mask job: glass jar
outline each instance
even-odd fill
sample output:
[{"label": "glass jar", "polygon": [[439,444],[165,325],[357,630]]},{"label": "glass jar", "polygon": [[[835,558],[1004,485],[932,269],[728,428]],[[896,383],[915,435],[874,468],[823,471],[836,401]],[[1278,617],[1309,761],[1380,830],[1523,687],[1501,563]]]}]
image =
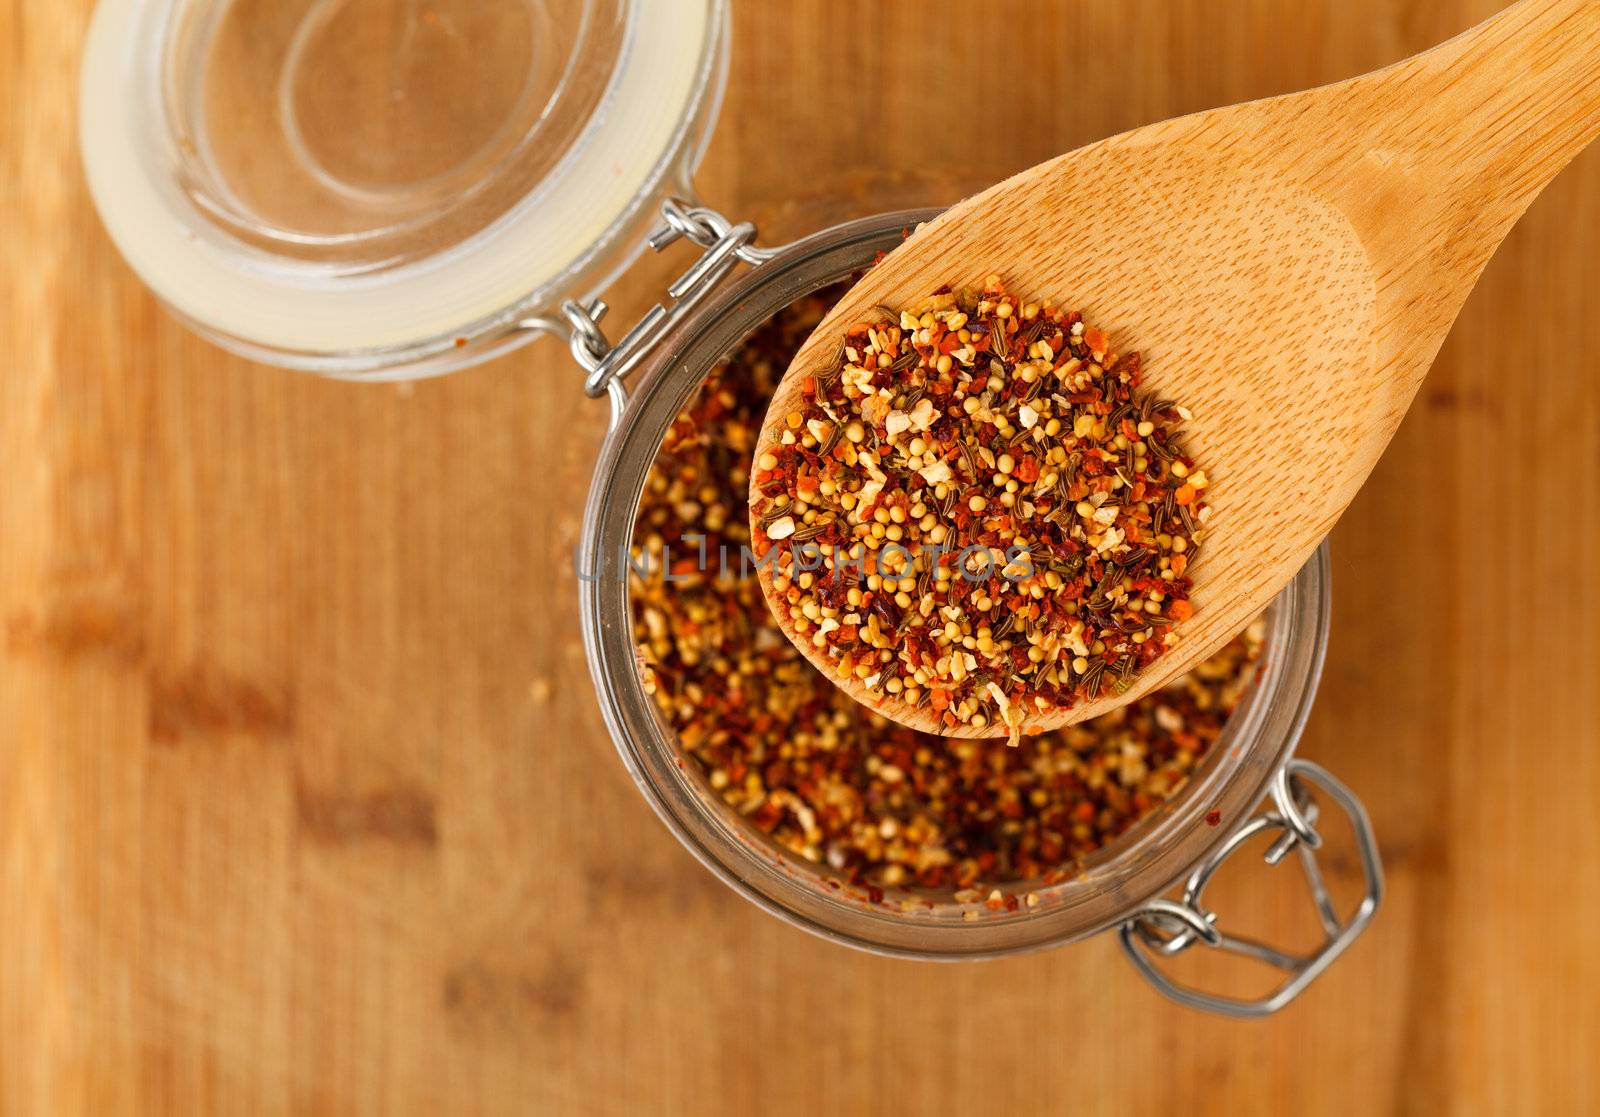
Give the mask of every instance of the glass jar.
[{"label": "glass jar", "polygon": [[[893,895],[876,897],[770,843],[727,806],[683,755],[641,680],[630,613],[628,547],[644,485],[666,431],[714,366],[760,325],[800,298],[858,273],[899,243],[904,231],[938,211],[889,213],[834,226],[774,253],[750,251],[756,267],[705,296],[699,306],[659,330],[651,345],[619,366],[640,369],[636,388],[591,373],[591,390],[611,394],[614,421],[597,463],[577,559],[585,643],[603,714],[629,772],[661,818],[695,856],[732,887],[770,913],[833,941],[883,954],[930,959],[983,959],[1064,944],[1118,926],[1130,956],[1163,991],[1185,1003],[1238,1015],[1258,1015],[1280,1008],[1346,947],[1372,917],[1381,896],[1382,880],[1370,827],[1357,800],[1325,771],[1292,757],[1313,700],[1327,642],[1330,589],[1325,546],[1268,610],[1264,652],[1257,679],[1194,775],[1177,794],[1084,863],[1074,878],[1054,885],[1022,884],[1039,898],[1038,906],[1010,911],[950,898],[901,907]],[[1262,831],[1276,831],[1270,862],[1298,847],[1324,919],[1325,942],[1310,955],[1295,956],[1221,933],[1203,902],[1204,887],[1223,858]],[[1277,992],[1258,1001],[1239,1001],[1185,989],[1171,982],[1152,959],[1177,952],[1198,941],[1247,954],[1287,972]],[[1314,859],[1318,791],[1350,813],[1366,877],[1366,894],[1352,915],[1333,914]],[[735,242],[748,250],[754,230],[718,220],[725,237],[709,247],[703,260],[736,259]],[[1250,822],[1225,828],[1206,824],[1208,816]],[[679,209],[668,219],[685,225],[696,216]],[[1161,897],[1186,880],[1181,900]],[[1273,808],[1249,817],[1264,796]]]},{"label": "glass jar", "polygon": [[[712,872],[769,912],[832,941],[891,955],[971,960],[1060,945],[1115,926],[1131,959],[1163,992],[1185,1003],[1236,1015],[1262,1015],[1286,1004],[1358,935],[1375,911],[1383,886],[1370,828],[1358,801],[1321,768],[1291,758],[1315,692],[1328,630],[1328,561],[1320,552],[1272,606],[1259,679],[1183,789],[1059,884],[1031,886],[1039,906],[1005,912],[949,898],[910,910],[860,894],[819,867],[785,854],[733,814],[688,764],[645,691],[635,660],[626,556],[643,485],[668,427],[717,361],[779,310],[864,268],[934,210],[895,212],[834,224],[844,198],[928,196],[927,183],[894,176],[845,186],[805,211],[822,231],[779,250],[757,246],[754,224],[731,221],[692,200],[689,183],[717,111],[726,64],[726,0],[649,4],[639,0],[100,0],[86,49],[81,92],[82,145],[87,178],[109,231],[134,269],[182,319],[228,348],[271,363],[341,377],[396,379],[460,369],[547,332],[566,340],[591,396],[610,398],[612,424],[598,461],[578,557],[584,639],[602,711],[624,763],[665,824]],[[1239,845],[1268,833],[1270,863],[1296,851],[1316,897],[1325,941],[1299,956],[1222,933],[1203,899],[1212,872]],[[612,345],[598,293],[648,245],[658,250],[683,239],[702,251],[665,300]],[[1285,971],[1277,991],[1258,1001],[1234,1001],[1174,985],[1158,962],[1198,943],[1245,954]],[[1316,868],[1318,801],[1331,801],[1350,815],[1368,887],[1351,915],[1336,914]]]}]

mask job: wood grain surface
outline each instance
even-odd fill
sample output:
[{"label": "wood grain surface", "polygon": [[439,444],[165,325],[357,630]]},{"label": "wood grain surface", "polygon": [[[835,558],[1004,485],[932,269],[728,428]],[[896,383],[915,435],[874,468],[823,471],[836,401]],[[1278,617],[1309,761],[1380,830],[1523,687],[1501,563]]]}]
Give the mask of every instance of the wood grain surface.
[{"label": "wood grain surface", "polygon": [[[1367,936],[1298,1003],[1268,1023],[1224,1023],[1164,1003],[1123,964],[1111,939],[995,964],[944,966],[885,961],[819,942],[759,912],[712,879],[666,833],[634,790],[601,726],[579,641],[570,553],[604,416],[557,345],[545,342],[473,372],[409,386],[347,386],[262,367],[219,353],[168,318],[119,261],[92,213],[74,152],[74,73],[89,3],[0,0],[0,1108],[5,1114],[1029,1112],[1580,1113],[1600,1111],[1600,814],[1600,655],[1585,629],[1600,622],[1600,151],[1585,154],[1538,200],[1487,270],[1395,442],[1333,535],[1336,607],[1326,681],[1301,753],[1332,766],[1366,797],[1383,842],[1391,894]],[[728,98],[699,183],[709,201],[785,237],[831,215],[954,198],[1085,141],[1179,113],[1330,81],[1393,62],[1492,14],[1493,0],[1097,0],[1069,4],[739,4]],[[1258,878],[1218,891],[1231,919],[1284,936],[1300,927],[1296,894]],[[680,257],[645,264],[617,290],[619,321],[654,298]]]}]

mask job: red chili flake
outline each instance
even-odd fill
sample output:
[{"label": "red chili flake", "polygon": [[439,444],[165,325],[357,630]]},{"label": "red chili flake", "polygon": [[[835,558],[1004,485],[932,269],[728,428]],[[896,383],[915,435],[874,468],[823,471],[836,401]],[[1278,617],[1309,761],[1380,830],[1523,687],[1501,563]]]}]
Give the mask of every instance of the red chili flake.
[{"label": "red chili flake", "polygon": [[1223,815],[1220,810],[1214,808],[1207,812],[1205,816],[1205,821],[1208,826],[1213,827],[1219,826]]}]

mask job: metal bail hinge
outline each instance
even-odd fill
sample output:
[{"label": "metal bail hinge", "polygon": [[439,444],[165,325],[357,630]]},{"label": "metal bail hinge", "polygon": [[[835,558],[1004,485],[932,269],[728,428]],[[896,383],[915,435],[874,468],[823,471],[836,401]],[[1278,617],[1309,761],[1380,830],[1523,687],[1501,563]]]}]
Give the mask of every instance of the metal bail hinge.
[{"label": "metal bail hinge", "polygon": [[[1190,874],[1180,900],[1156,899],[1119,927],[1122,946],[1136,967],[1165,996],[1187,1006],[1243,1018],[1266,1016],[1286,1006],[1345,950],[1370,922],[1382,899],[1383,877],[1374,835],[1361,801],[1344,785],[1318,765],[1294,759],[1280,771],[1270,787],[1274,809],[1255,816],[1233,834]],[[1297,850],[1325,936],[1321,945],[1307,955],[1295,955],[1246,937],[1226,934],[1216,926],[1217,916],[1204,906],[1204,890],[1220,866],[1249,839],[1262,833],[1276,834],[1263,859],[1275,866],[1290,852]],[[1272,994],[1257,1000],[1244,1000],[1207,993],[1175,982],[1157,963],[1157,958],[1174,956],[1198,942],[1254,959],[1284,971],[1288,976]],[[1328,796],[1350,817],[1365,882],[1364,896],[1350,917],[1342,919],[1333,907],[1316,855],[1323,842],[1315,827],[1319,809],[1312,788]]]},{"label": "metal bail hinge", "polygon": [[671,305],[656,305],[614,345],[609,343],[599,324],[609,307],[597,297],[582,305],[570,299],[562,304],[562,312],[571,329],[569,345],[574,359],[586,370],[585,391],[591,398],[611,393],[614,405],[621,403],[621,383],[643,361],[657,343],[693,309],[738,263],[761,264],[779,250],[755,247],[756,226],[748,222],[733,223],[712,209],[690,206],[676,199],[669,199],[662,204],[662,224],[649,236],[649,246],[658,253],[680,239],[687,239],[705,250],[697,262],[668,288]]}]

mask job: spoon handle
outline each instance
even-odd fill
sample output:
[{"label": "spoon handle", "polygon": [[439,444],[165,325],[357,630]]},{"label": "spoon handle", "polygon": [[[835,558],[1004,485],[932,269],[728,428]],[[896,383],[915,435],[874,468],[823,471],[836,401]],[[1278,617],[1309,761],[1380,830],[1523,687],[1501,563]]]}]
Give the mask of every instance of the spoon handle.
[{"label": "spoon handle", "polygon": [[[1600,132],[1600,0],[1522,0],[1449,42],[1375,73],[1277,101],[1276,130],[1305,157],[1307,136],[1318,136],[1314,154],[1292,171],[1342,212],[1360,236],[1377,281],[1379,361],[1414,389],[1497,246],[1545,186]],[[1395,397],[1401,412],[1411,395],[1406,390]]]},{"label": "spoon handle", "polygon": [[1474,279],[1507,232],[1545,186],[1600,133],[1600,0],[1523,0],[1439,47],[1352,82],[1338,110],[1358,148],[1329,153],[1323,172],[1330,193],[1355,204],[1344,207],[1377,254],[1438,269],[1441,247]]}]

